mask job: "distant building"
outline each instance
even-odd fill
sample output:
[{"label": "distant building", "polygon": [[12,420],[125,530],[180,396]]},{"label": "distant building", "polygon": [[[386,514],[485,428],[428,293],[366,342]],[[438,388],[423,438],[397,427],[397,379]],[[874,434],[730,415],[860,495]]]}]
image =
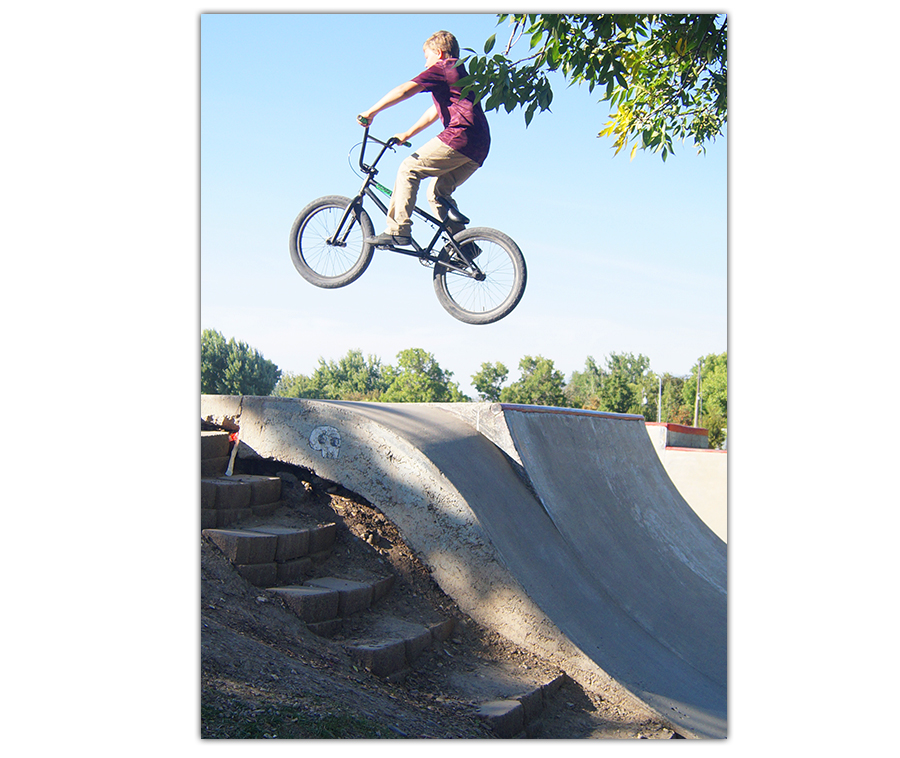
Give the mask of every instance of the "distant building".
[{"label": "distant building", "polygon": [[700,517],[722,540],[727,542],[727,450],[709,449],[708,430],[676,424],[648,422],[646,427],[652,443],[669,477],[682,496]]}]

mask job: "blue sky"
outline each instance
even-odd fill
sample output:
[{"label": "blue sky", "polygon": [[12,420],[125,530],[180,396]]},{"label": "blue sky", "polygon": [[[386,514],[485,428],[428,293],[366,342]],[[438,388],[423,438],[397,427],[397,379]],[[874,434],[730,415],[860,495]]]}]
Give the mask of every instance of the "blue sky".
[{"label": "blue sky", "polygon": [[[496,324],[474,327],[457,322],[439,306],[432,287],[430,270],[407,258],[379,252],[363,278],[341,290],[318,290],[295,273],[288,254],[288,232],[298,211],[321,194],[355,194],[361,181],[349,167],[348,155],[363,134],[354,117],[391,88],[423,70],[422,41],[442,27],[457,35],[462,46],[479,50],[492,32],[505,40],[509,28],[491,14],[452,15],[380,14],[203,14],[200,21],[200,325],[249,343],[286,372],[312,373],[321,357],[334,361],[355,348],[394,364],[397,352],[410,346],[427,349],[470,395],[470,377],[485,360],[505,362],[514,380],[524,355],[545,355],[568,377],[589,355],[600,361],[612,351],[648,355],[653,371],[685,375],[700,356],[727,350],[727,138],[719,138],[702,157],[685,145],[664,164],[657,155],[615,156],[608,140],[596,138],[609,109],[585,88],[557,86],[551,113],[538,114],[526,129],[521,111],[489,113],[493,147],[486,163],[457,193],[457,200],[474,224],[497,228],[515,238],[527,258],[529,281],[523,300],[511,315]],[[372,132],[384,138],[409,126],[431,103],[424,93],[379,115]],[[390,186],[403,152],[383,162],[379,179]],[[414,146],[439,133],[435,125],[414,140]],[[383,214],[371,209],[377,232],[383,230]]]}]

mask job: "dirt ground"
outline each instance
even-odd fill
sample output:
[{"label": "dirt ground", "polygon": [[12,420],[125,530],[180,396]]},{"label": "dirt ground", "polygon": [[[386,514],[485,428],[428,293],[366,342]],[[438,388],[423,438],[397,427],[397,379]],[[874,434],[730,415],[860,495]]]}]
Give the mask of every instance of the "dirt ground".
[{"label": "dirt ground", "polygon": [[[425,623],[454,618],[456,630],[449,639],[423,652],[405,678],[391,684],[357,666],[341,645],[342,633],[331,639],[315,635],[287,608],[276,593],[249,585],[211,542],[201,538],[201,738],[411,738],[496,738],[488,724],[477,715],[477,705],[519,688],[524,693],[565,673],[473,622],[439,589],[427,569],[406,546],[393,526],[373,505],[303,470],[269,462],[242,465],[242,472],[282,476],[282,508],[264,523],[301,527],[336,522],[337,536],[330,559],[314,568],[315,576],[395,576],[393,590],[378,603],[378,610]],[[541,739],[676,739],[670,728],[629,701],[586,690],[567,676],[528,734]],[[343,633],[353,633],[350,623]]]}]

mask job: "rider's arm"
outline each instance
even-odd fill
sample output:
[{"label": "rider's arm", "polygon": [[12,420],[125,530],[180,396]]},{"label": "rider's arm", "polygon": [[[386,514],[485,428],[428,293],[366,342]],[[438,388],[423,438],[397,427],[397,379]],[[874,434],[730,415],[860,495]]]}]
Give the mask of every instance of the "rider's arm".
[{"label": "rider's arm", "polygon": [[370,124],[376,114],[413,96],[424,90],[424,86],[413,81],[408,81],[396,87],[389,92],[374,105],[366,111],[363,111],[360,115],[367,119]]},{"label": "rider's arm", "polygon": [[396,139],[402,143],[408,142],[413,137],[438,120],[438,111],[436,106],[433,104],[419,119],[410,129],[405,132],[395,135]]}]

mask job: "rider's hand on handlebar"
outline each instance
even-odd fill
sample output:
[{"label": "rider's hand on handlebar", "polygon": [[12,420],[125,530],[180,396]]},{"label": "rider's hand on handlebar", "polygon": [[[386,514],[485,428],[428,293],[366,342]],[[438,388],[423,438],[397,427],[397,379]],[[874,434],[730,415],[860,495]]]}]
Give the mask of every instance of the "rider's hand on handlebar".
[{"label": "rider's hand on handlebar", "polygon": [[366,127],[370,126],[373,120],[373,116],[367,116],[360,113],[357,117],[358,122],[361,126]]},{"label": "rider's hand on handlebar", "polygon": [[406,147],[411,147],[411,142],[407,139],[405,134],[397,134],[390,138],[389,143],[396,144],[400,144]]}]

